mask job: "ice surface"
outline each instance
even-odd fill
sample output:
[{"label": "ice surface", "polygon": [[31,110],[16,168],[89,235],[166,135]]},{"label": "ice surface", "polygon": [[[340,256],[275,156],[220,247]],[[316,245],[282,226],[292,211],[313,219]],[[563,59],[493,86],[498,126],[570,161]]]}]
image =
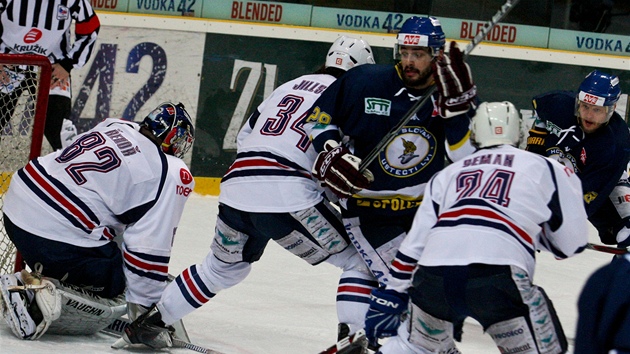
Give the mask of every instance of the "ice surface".
[{"label": "ice surface", "polygon": [[[193,343],[230,354],[271,354],[298,353],[315,354],[333,344],[336,338],[336,325],[335,294],[340,270],[328,264],[311,266],[281,248],[271,241],[260,262],[255,263],[249,277],[239,285],[221,292],[205,305],[183,319]],[[576,301],[585,280],[594,270],[610,261],[611,255],[594,251],[587,250],[581,254],[568,260],[557,261],[549,253],[541,253],[537,255],[538,262],[534,283],[543,287],[554,303],[568,338],[573,339],[577,320]],[[217,197],[193,194],[190,198],[176,236],[170,270],[170,274],[177,274],[190,264],[201,262],[206,255],[211,242],[217,211]],[[114,353],[137,352],[148,353],[152,350],[116,350],[109,348],[116,338],[102,334],[87,336],[67,336],[47,335],[36,341],[22,341],[14,337],[7,325],[0,321],[0,353]],[[464,328],[463,342],[458,345],[463,354],[478,354],[499,353],[489,336],[483,334],[480,326],[475,321],[467,321]],[[170,349],[162,352],[183,353],[194,353],[185,349]],[[598,241],[593,229],[591,229],[591,242]]]}]

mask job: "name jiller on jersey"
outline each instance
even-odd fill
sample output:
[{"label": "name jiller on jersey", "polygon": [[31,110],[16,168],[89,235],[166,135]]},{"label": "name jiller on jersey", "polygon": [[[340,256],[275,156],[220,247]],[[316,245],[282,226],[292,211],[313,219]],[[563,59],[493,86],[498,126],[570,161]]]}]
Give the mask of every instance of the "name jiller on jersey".
[{"label": "name jiller on jersey", "polygon": [[306,80],[304,80],[298,84],[294,85],[293,89],[296,90],[300,90],[309,92],[313,92],[317,94],[319,94],[324,91],[327,87],[328,86],[317,82]]},{"label": "name jiller on jersey", "polygon": [[479,156],[473,158],[464,160],[463,165],[464,167],[485,164],[503,165],[504,166],[511,167],[513,163],[514,159],[514,155],[510,154],[502,155],[504,154],[489,154],[485,155]]},{"label": "name jiller on jersey", "polygon": [[25,53],[38,54],[48,56],[47,51],[47,49],[42,47],[41,46],[36,44],[32,45],[22,45],[16,44],[13,48],[14,51],[20,53]]}]

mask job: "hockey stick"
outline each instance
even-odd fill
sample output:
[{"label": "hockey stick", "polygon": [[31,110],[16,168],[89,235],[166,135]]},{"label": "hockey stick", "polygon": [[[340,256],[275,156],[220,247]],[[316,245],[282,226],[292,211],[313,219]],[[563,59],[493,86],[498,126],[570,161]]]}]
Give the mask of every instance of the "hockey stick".
[{"label": "hockey stick", "polygon": [[621,248],[609,246],[602,245],[591,243],[587,243],[586,248],[589,249],[602,252],[607,253],[618,255],[624,255],[630,253],[630,251],[626,248]]},{"label": "hockey stick", "polygon": [[[392,142],[399,132],[412,118],[430,99],[437,89],[434,84],[421,100],[417,101],[400,120],[381,140],[370,152],[365,158],[363,158],[359,167],[359,171],[363,172],[376,158],[385,147]],[[492,18],[492,19],[485,24],[466,47],[463,54],[465,60],[470,53],[479,43],[483,41],[496,25],[498,23],[507,16],[510,11],[520,0],[507,0]]]},{"label": "hockey stick", "polygon": [[[210,354],[225,354],[225,353],[207,348],[197,345],[191,343],[181,339],[176,338],[172,338],[172,348],[182,348],[187,349],[201,353]],[[129,344],[122,336],[118,340],[111,345],[111,348],[115,349],[119,349],[123,348]],[[114,335],[114,332],[102,331],[105,333]]]}]

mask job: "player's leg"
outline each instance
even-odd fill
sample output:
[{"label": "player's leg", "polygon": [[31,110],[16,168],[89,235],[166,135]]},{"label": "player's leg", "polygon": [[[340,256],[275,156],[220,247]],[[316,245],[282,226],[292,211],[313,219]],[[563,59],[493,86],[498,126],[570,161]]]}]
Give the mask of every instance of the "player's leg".
[{"label": "player's leg", "polygon": [[343,251],[339,253],[332,255],[326,262],[343,269],[339,282],[336,299],[337,313],[340,325],[339,332],[339,337],[342,337],[353,334],[358,330],[364,327],[365,314],[369,308],[370,294],[372,290],[378,287],[378,283],[371,273],[354,247],[350,246]]},{"label": "player's leg", "polygon": [[46,277],[60,280],[66,283],[77,286],[103,298],[114,298],[124,293],[125,281],[121,251],[115,243],[111,242],[101,247],[87,248],[47,239],[32,234],[18,227],[5,215],[3,219],[5,228],[9,237],[21,254],[28,266],[33,270],[41,269],[41,273]]},{"label": "player's leg", "polygon": [[173,282],[166,287],[157,305],[163,322],[168,326],[206,303],[222,290],[236,285],[245,279],[251,270],[251,263],[259,260],[270,238],[255,234],[248,234],[255,231],[248,212],[239,211],[220,203],[215,230],[215,234],[210,251],[202,263],[191,265],[175,278]]},{"label": "player's leg", "polygon": [[46,122],[44,132],[46,138],[54,151],[62,148],[61,138],[60,135],[63,122],[64,119],[70,119],[71,109],[71,101],[70,97],[59,95],[49,95]]},{"label": "player's leg", "polygon": [[532,284],[526,272],[516,266],[498,266],[478,265],[475,271],[481,276],[469,281],[467,296],[471,316],[481,323],[484,329],[492,338],[500,350],[523,353],[538,353],[553,354],[566,352],[568,345],[558,317],[552,304],[542,288]]},{"label": "player's leg", "polygon": [[[337,291],[336,301],[339,324],[338,336],[343,337],[353,334],[358,330],[364,327],[364,319],[369,305],[370,291],[379,285],[354,247],[349,245],[349,240],[339,214],[330,204],[329,200],[324,200],[313,207],[289,214],[302,225],[293,225],[294,222],[290,220],[286,221],[294,231],[287,236],[292,240],[286,243],[287,237],[278,238],[277,242],[294,254],[312,264],[317,264],[324,258],[327,263],[335,265],[343,270],[341,274]],[[300,243],[300,247],[294,247],[295,243]]]},{"label": "player's leg", "polygon": [[395,257],[397,251],[408,229],[406,225],[397,223],[393,221],[390,223],[374,223],[366,220],[370,218],[356,218],[344,218],[343,221],[350,241],[356,249],[372,273],[379,283],[386,283],[389,272],[389,266]]}]

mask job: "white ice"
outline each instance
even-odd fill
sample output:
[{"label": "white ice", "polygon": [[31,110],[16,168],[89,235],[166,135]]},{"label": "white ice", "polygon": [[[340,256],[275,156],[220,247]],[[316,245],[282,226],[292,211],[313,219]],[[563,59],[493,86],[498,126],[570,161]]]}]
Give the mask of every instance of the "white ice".
[{"label": "white ice", "polygon": [[[311,266],[281,248],[271,240],[261,260],[254,264],[252,272],[243,283],[219,293],[205,305],[183,319],[193,343],[230,354],[250,354],[318,353],[334,343],[336,336],[336,325],[335,294],[340,270],[328,264]],[[594,270],[610,261],[611,255],[594,251],[587,250],[575,257],[560,262],[547,253],[540,253],[534,282],[545,289],[555,305],[568,338],[573,339],[577,320],[576,303],[580,291],[586,279]],[[176,236],[170,269],[170,273],[177,274],[190,264],[201,262],[206,255],[211,243],[217,211],[217,197],[192,194],[189,200]],[[99,353],[152,352],[148,350],[117,350],[109,348],[116,338],[102,334],[87,336],[67,336],[45,335],[38,341],[23,341],[14,337],[4,321],[0,321],[0,353]],[[479,325],[473,321],[466,321],[463,339],[458,345],[463,354],[478,354],[499,353],[489,336],[483,334]],[[194,353],[186,349],[170,349],[163,352],[182,353]],[[591,242],[598,242],[593,229],[591,229]]]}]

